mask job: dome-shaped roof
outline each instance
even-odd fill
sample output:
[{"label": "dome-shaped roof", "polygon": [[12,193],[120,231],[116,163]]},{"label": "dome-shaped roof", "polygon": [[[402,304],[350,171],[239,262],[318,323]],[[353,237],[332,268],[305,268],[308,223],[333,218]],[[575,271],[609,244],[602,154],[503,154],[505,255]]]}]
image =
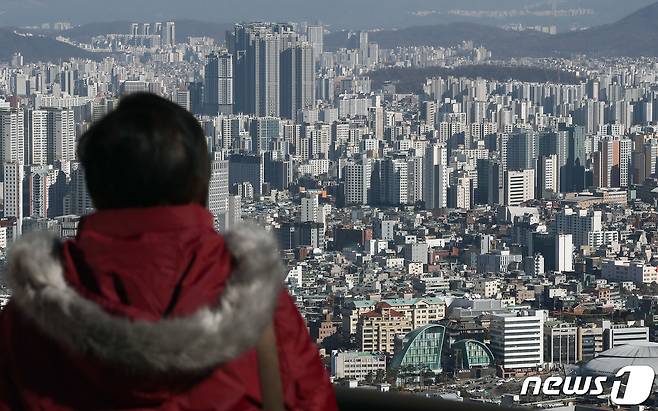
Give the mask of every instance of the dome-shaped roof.
[{"label": "dome-shaped roof", "polygon": [[601,353],[596,357],[585,364],[582,369],[584,374],[593,375],[610,375],[614,374],[623,367],[629,365],[647,365],[653,368],[658,375],[658,343],[644,342],[632,342],[612,348]]}]

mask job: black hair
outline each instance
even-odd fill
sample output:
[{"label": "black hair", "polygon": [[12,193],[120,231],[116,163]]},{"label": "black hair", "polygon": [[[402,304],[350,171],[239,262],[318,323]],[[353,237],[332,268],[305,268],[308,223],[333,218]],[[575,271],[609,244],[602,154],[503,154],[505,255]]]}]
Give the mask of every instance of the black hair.
[{"label": "black hair", "polygon": [[193,115],[175,103],[150,93],[135,93],[123,98],[116,109],[93,125],[79,140],[77,152],[85,173],[89,193],[95,207],[99,209],[136,208],[170,205],[196,204],[207,205],[210,168],[207,144],[202,127]]}]

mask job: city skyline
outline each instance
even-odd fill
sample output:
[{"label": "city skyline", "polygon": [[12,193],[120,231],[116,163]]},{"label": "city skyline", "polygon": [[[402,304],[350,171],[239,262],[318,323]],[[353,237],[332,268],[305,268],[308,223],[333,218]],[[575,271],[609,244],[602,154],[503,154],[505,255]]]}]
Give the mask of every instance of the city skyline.
[{"label": "city skyline", "polygon": [[[336,385],[400,391],[461,401],[492,401],[501,406],[607,407],[614,396],[542,397],[520,392],[526,378],[614,375],[624,363],[641,359],[658,373],[658,57],[639,41],[633,51],[618,34],[647,20],[658,10],[658,2],[611,25],[561,34],[554,24],[515,24],[493,28],[503,38],[477,42],[453,24],[455,40],[445,44],[390,42],[391,32],[403,40],[409,31],[350,29],[337,47],[327,25],[290,18],[232,22],[220,35],[186,35],[181,21],[148,15],[90,36],[52,40],[83,54],[72,58],[25,57],[19,49],[0,62],[0,270],[23,235],[44,232],[72,242],[85,228],[85,216],[96,212],[76,143],[98,122],[138,92],[197,121],[197,164],[209,163],[207,210],[193,206],[207,218],[206,232],[227,234],[249,221],[265,229],[279,250],[269,256],[282,262],[286,286],[317,351]],[[605,35],[617,41],[572,50],[570,41]],[[0,274],[0,307],[14,293]],[[117,161],[107,166],[130,178],[136,171]],[[113,284],[131,280],[119,269],[112,272]],[[655,392],[646,404],[658,406]],[[62,21],[54,33],[68,32]],[[613,56],[597,52],[617,47]],[[559,39],[567,47],[556,53]],[[126,299],[114,303],[132,308]],[[20,31],[16,37],[35,40]],[[426,32],[410,30],[418,38]]]},{"label": "city skyline", "polygon": [[164,20],[173,19],[193,19],[217,23],[228,23],[238,21],[287,21],[291,20],[317,22],[339,29],[393,28],[461,21],[477,22],[492,25],[515,23],[528,24],[557,24],[562,30],[571,27],[587,27],[612,22],[633,10],[652,4],[653,0],[632,0],[622,4],[613,0],[546,1],[514,0],[497,1],[495,7],[487,0],[413,0],[405,3],[369,0],[328,2],[317,0],[285,0],[274,3],[266,0],[251,0],[245,1],[225,0],[221,1],[197,0],[186,3],[183,8],[179,2],[150,0],[136,3],[125,0],[118,0],[111,9],[103,8],[103,13],[97,13],[97,7],[92,2],[80,0],[29,0],[9,0],[0,5],[0,26],[35,25],[60,21],[71,22],[77,25],[98,22],[141,20],[148,18]]}]

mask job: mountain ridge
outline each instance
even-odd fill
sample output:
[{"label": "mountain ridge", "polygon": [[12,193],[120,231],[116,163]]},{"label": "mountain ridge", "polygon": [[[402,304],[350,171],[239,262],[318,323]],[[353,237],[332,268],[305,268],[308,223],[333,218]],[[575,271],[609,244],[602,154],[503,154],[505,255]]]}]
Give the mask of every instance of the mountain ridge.
[{"label": "mountain ridge", "polygon": [[[496,58],[567,56],[577,54],[589,54],[595,56],[658,56],[658,26],[654,25],[658,18],[658,1],[632,13],[616,22],[583,30],[559,33],[554,35],[531,31],[518,32],[475,23],[453,23],[412,27],[396,30],[384,30],[370,33],[370,40],[377,43],[383,48],[393,48],[399,46],[435,46],[450,47],[467,40],[473,41],[478,46],[482,45],[492,51]],[[338,32],[327,36],[326,43],[329,50],[347,46],[347,32]]]},{"label": "mountain ridge", "polygon": [[29,36],[17,34],[14,30],[7,28],[0,28],[0,61],[9,61],[14,53],[19,52],[23,55],[25,61],[29,62],[44,61],[56,61],[60,59],[75,57],[78,58],[95,58],[100,57],[77,47],[67,44],[46,36],[36,35]]}]

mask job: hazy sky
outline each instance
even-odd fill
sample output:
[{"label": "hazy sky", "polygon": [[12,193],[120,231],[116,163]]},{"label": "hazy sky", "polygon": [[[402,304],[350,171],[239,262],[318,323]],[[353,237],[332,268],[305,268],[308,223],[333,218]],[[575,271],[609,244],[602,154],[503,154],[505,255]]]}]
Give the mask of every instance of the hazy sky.
[{"label": "hazy sky", "polygon": [[[560,24],[593,25],[613,21],[635,10],[654,2],[655,0],[431,0],[0,0],[0,26],[25,25],[56,21],[70,21],[76,24],[101,21],[182,18],[202,19],[207,21],[230,22],[241,20],[319,20],[337,27],[396,27],[436,23],[466,19],[491,24],[503,24],[511,22],[522,22]],[[567,17],[544,17],[541,12],[554,9],[558,10],[581,9],[585,11],[585,16]],[[486,14],[475,17],[459,16],[457,10],[477,10]],[[502,17],[485,13],[491,10],[502,10],[518,13]],[[518,11],[529,11],[519,15]]]}]

